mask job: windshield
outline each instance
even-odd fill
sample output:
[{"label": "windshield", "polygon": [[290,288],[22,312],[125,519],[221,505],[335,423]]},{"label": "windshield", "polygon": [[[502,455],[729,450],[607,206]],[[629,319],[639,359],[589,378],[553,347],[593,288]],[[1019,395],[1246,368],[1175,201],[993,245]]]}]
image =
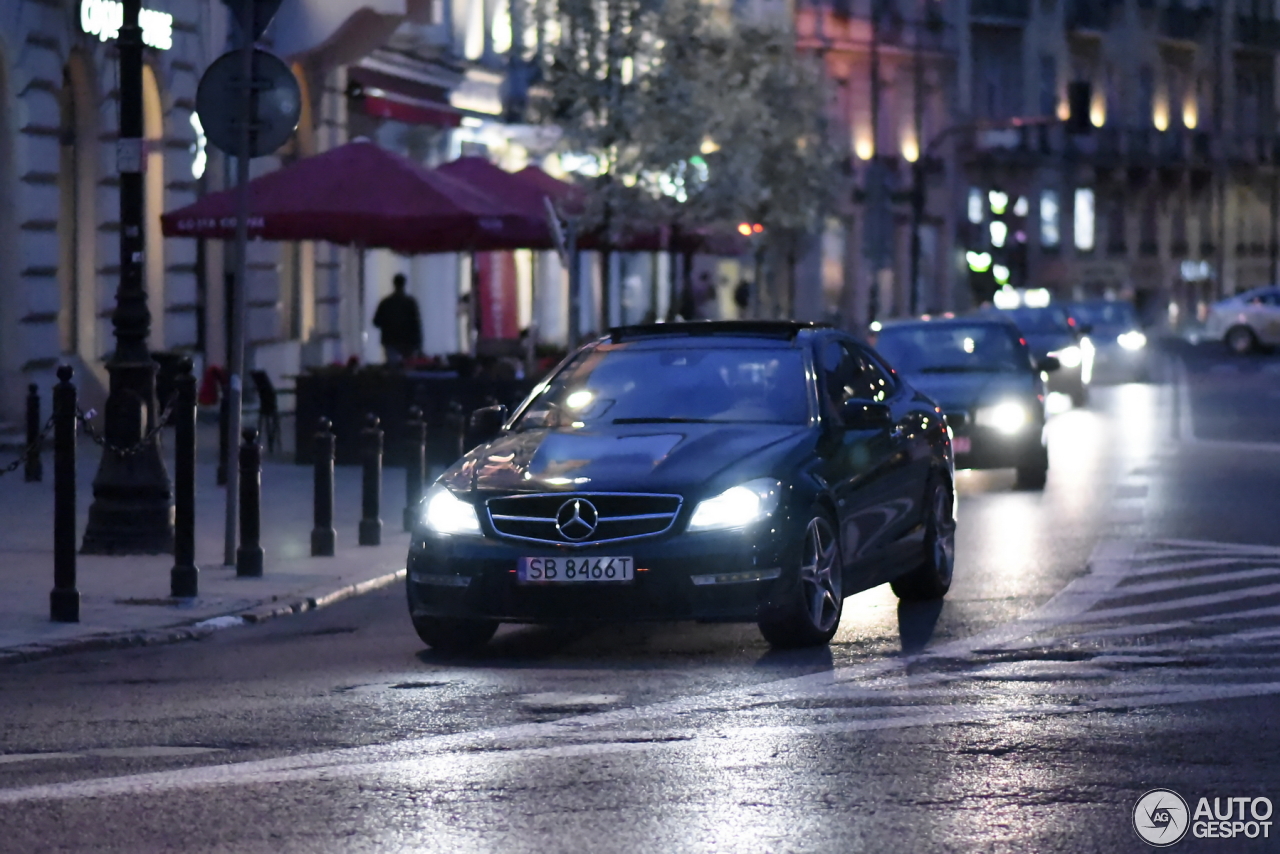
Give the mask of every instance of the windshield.
[{"label": "windshield", "polygon": [[611,424],[735,422],[802,424],[809,418],[804,365],[800,350],[775,348],[707,348],[654,349],[623,346],[599,347],[580,354],[533,400],[513,427],[518,430],[552,427],[587,427]]},{"label": "windshield", "polygon": [[1072,306],[1072,314],[1079,322],[1097,326],[1118,326],[1131,327],[1137,325],[1134,309],[1130,304],[1116,301],[1085,303]]},{"label": "windshield", "polygon": [[1029,355],[1013,330],[1005,324],[988,323],[967,325],[917,325],[885,328],[879,334],[875,347],[895,368],[904,373],[928,373],[994,371],[1024,371],[1030,368]]},{"label": "windshield", "polygon": [[1028,308],[1004,310],[1003,313],[1011,319],[1024,334],[1040,334],[1067,333],[1071,332],[1066,313],[1061,308],[1055,307],[1046,308]]}]

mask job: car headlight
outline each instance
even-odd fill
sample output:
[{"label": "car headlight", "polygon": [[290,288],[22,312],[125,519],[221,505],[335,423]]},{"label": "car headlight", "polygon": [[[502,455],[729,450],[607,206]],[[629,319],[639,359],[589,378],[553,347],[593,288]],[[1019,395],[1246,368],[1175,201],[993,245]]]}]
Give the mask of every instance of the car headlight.
[{"label": "car headlight", "polygon": [[1013,434],[1018,432],[1028,425],[1031,419],[1028,409],[1020,403],[1010,401],[979,409],[976,418],[976,423],[980,425],[990,427],[1004,434]]},{"label": "car headlight", "polygon": [[1056,357],[1064,368],[1075,368],[1081,365],[1083,358],[1083,354],[1081,348],[1075,345],[1071,345],[1049,354]]},{"label": "car headlight", "polygon": [[713,497],[700,501],[696,507],[689,525],[689,531],[744,528],[769,516],[778,508],[782,488],[779,481],[769,478],[760,478],[731,488]]},{"label": "car headlight", "polygon": [[427,529],[439,534],[480,534],[480,527],[475,506],[458,498],[448,489],[440,484],[429,489],[424,501],[422,520]]},{"label": "car headlight", "polygon": [[1121,334],[1117,338],[1117,343],[1124,349],[1130,351],[1136,351],[1141,349],[1146,346],[1147,340],[1145,334],[1140,331],[1132,330]]}]

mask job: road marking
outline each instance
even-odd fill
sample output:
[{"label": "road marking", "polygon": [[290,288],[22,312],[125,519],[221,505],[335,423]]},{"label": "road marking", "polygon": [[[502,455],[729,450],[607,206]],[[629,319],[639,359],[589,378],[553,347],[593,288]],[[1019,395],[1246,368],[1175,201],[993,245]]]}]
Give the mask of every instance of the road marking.
[{"label": "road marking", "polygon": [[0,765],[39,761],[62,760],[73,760],[89,758],[133,759],[148,759],[182,757],[219,752],[222,748],[178,746],[137,746],[139,747],[99,748],[73,752],[57,752],[14,754],[0,754]]}]

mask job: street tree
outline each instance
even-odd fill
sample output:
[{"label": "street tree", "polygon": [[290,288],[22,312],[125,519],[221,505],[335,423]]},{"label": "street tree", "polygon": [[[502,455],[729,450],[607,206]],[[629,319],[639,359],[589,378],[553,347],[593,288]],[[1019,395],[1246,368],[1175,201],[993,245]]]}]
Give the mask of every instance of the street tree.
[{"label": "street tree", "polygon": [[645,0],[542,0],[535,16],[543,29],[543,82],[549,94],[541,117],[561,126],[563,149],[586,163],[596,188],[583,225],[612,235],[661,222],[677,231],[711,225],[732,228],[741,222],[760,223],[766,230],[757,241],[791,257],[802,235],[814,231],[839,179],[825,129],[825,89],[818,65],[797,53],[793,34],[784,29],[744,22],[697,0],[667,0],[659,5]]}]

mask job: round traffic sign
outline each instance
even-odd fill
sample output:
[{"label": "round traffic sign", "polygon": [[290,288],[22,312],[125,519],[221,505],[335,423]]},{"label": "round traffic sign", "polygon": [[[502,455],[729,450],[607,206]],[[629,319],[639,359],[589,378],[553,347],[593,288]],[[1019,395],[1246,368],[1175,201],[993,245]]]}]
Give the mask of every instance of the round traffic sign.
[{"label": "round traffic sign", "polygon": [[[253,49],[253,58],[250,148],[249,157],[258,157],[270,154],[286,143],[296,128],[301,112],[301,89],[289,66],[278,57],[265,51]],[[242,57],[239,51],[229,51],[213,62],[202,76],[197,90],[196,107],[208,141],[229,155],[236,156],[241,145],[240,130],[246,93],[241,74]]]}]

